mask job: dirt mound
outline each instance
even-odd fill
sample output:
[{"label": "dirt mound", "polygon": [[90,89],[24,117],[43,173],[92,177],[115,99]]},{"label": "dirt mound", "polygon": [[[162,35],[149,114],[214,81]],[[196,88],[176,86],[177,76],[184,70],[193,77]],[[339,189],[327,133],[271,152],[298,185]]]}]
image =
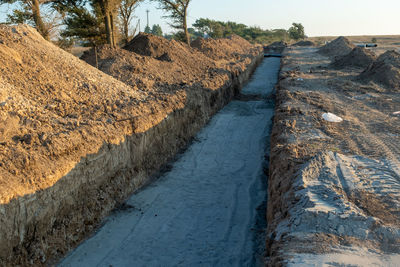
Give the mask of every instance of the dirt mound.
[{"label": "dirt mound", "polygon": [[[237,72],[241,72],[246,64],[250,62],[252,57],[260,53],[260,49],[252,45],[243,39],[235,37],[228,39],[213,39],[194,41],[201,48],[192,48],[183,43],[175,41],[169,41],[163,38],[147,34],[142,34],[138,36],[123,49],[112,49],[107,46],[97,48],[97,60],[99,69],[117,79],[142,90],[167,90],[173,85],[176,90],[197,84],[205,88],[214,89],[220,87],[222,82],[228,78],[230,71]],[[87,52],[80,58],[94,66],[96,65],[96,57],[93,49]]]},{"label": "dirt mound", "polygon": [[[96,149],[96,145],[87,147],[85,138],[93,139],[93,143],[112,134],[108,132],[109,124],[105,121],[133,111],[135,105],[142,99],[148,97],[142,92],[134,91],[130,87],[95,69],[66,52],[47,42],[33,29],[27,26],[18,26],[12,27],[0,26],[0,96],[1,100],[0,111],[0,143],[2,147],[0,151],[0,191],[8,194],[1,194],[0,203],[16,196],[30,193],[48,185],[52,181],[46,181],[44,185],[41,177],[45,177],[64,163],[61,159],[55,160],[61,155],[66,154],[69,159],[78,158],[88,152]],[[95,136],[87,133],[86,128],[96,129],[102,127]]]},{"label": "dirt mound", "polygon": [[264,53],[282,53],[285,48],[287,47],[287,43],[282,41],[278,41],[266,46],[264,46]]},{"label": "dirt mound", "polygon": [[396,91],[400,89],[400,54],[395,51],[388,51],[378,57],[376,61],[372,63],[369,67],[360,74],[359,79],[366,81],[373,81],[384,85],[391,89],[395,89]]},{"label": "dirt mound", "polygon": [[324,55],[329,56],[342,56],[350,53],[355,46],[346,38],[342,36],[341,36],[322,47],[320,48],[318,52]]},{"label": "dirt mound", "polygon": [[162,37],[150,34],[144,33],[140,33],[127,44],[124,48],[125,49],[140,55],[153,57],[162,61],[171,61],[173,57],[178,56],[176,52],[180,50],[188,50],[183,43],[172,40],[170,41]]},{"label": "dirt mound", "polygon": [[252,45],[248,41],[236,35],[233,35],[228,38],[213,39],[211,38],[206,39],[202,38],[198,38],[191,43],[191,47],[192,47],[203,53],[207,56],[215,60],[229,60],[227,61],[238,59],[240,58],[240,54],[243,54]]},{"label": "dirt mound", "polygon": [[332,63],[331,66],[335,68],[354,67],[361,67],[365,68],[369,66],[376,58],[375,54],[371,51],[361,47],[355,47],[349,54],[342,56],[336,57]]},{"label": "dirt mound", "polygon": [[311,41],[307,40],[308,41],[303,40],[298,42],[292,45],[295,46],[315,46],[315,43]]}]

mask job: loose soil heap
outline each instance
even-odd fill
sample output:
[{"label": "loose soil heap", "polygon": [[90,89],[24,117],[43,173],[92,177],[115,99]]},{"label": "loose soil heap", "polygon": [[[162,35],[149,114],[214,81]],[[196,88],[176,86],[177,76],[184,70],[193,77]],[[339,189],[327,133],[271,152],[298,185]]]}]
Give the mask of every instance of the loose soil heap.
[{"label": "loose soil heap", "polygon": [[365,70],[359,76],[361,80],[366,81],[372,81],[376,82],[385,86],[390,90],[399,91],[400,89],[400,54],[395,51],[388,51],[378,57],[379,58]]},{"label": "loose soil heap", "polygon": [[348,39],[342,36],[341,36],[322,47],[318,50],[318,52],[326,56],[343,56],[349,54],[355,47],[355,45],[351,43]]},{"label": "loose soil heap", "polygon": [[[150,180],[151,176],[172,158],[208,120],[216,112],[233,97],[262,57],[262,49],[249,44],[240,48],[238,60],[221,63],[183,44],[150,36],[139,36],[124,49],[100,48],[98,52],[99,70],[84,62],[46,41],[32,27],[22,26],[0,26],[0,161],[0,265],[45,265],[74,247],[93,230],[110,211],[134,191]],[[84,58],[95,65],[94,51],[86,54]],[[136,50],[146,56],[132,52],[126,49]]]},{"label": "loose soil heap", "polygon": [[240,59],[240,56],[244,51],[250,44],[248,41],[236,35],[232,35],[232,36],[228,38],[212,39],[210,38],[206,39],[202,38],[198,38],[191,43],[191,47],[192,47],[203,53],[214,60],[228,60],[226,61],[236,60]]},{"label": "loose soil heap", "polygon": [[365,68],[369,66],[376,58],[375,54],[371,51],[361,47],[355,47],[349,54],[342,56],[336,57],[332,63],[331,66],[338,69],[348,67],[356,67]]},{"label": "loose soil heap", "polygon": [[275,42],[267,46],[264,46],[264,53],[282,53],[287,46],[287,43],[286,43],[282,41],[278,41],[280,42]]},{"label": "loose soil heap", "polygon": [[303,40],[298,42],[292,45],[295,46],[315,46],[315,43],[311,41],[305,40],[307,41]]},{"label": "loose soil heap", "polygon": [[[376,85],[364,85],[354,79],[361,71],[358,67],[339,70],[321,67],[327,61],[326,57],[315,53],[316,49],[305,49],[298,47],[286,51],[283,58],[279,84],[277,90],[274,123],[271,138],[270,172],[268,186],[269,193],[267,215],[268,227],[267,240],[268,262],[269,266],[289,265],[294,266],[387,266],[396,265],[400,260],[400,168],[400,117],[392,114],[399,109],[400,95]],[[322,116],[326,111],[343,118],[342,122],[335,123],[324,120]],[[396,56],[388,52],[383,58],[392,62]]]}]

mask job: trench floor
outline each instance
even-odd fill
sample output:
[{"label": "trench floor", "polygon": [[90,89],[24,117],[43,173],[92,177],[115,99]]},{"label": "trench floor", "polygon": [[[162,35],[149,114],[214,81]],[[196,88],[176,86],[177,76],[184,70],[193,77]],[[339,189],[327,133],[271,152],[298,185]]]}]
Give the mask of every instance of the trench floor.
[{"label": "trench floor", "polygon": [[121,209],[112,214],[94,236],[84,242],[61,262],[59,266],[252,266],[261,264],[263,251],[265,220],[259,218],[265,218],[266,184],[266,177],[264,173],[266,148],[268,147],[269,135],[273,113],[273,103],[267,100],[276,82],[280,64],[280,58],[266,58],[257,69],[249,82],[242,90],[242,95],[259,96],[238,98],[243,100],[234,100],[212,118],[210,122],[196,137],[192,145],[172,164],[172,169],[150,185],[132,196]]}]

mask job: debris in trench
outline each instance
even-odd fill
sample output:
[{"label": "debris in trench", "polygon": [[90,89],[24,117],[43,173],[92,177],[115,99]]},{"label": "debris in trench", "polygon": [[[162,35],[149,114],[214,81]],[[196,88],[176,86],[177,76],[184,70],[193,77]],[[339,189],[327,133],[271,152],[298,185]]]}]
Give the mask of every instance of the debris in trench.
[{"label": "debris in trench", "polygon": [[324,113],[322,116],[323,119],[330,122],[342,122],[343,120],[342,118],[332,113],[331,113],[327,112],[329,113]]}]

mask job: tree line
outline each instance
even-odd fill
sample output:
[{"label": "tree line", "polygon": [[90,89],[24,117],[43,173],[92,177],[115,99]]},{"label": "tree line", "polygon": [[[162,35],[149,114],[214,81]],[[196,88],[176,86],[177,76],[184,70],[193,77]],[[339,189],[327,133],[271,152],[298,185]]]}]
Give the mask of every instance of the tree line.
[{"label": "tree line", "polygon": [[[132,25],[135,9],[143,0],[0,0],[0,4],[17,4],[18,6],[7,18],[7,23],[13,24],[26,23],[33,25],[44,38],[49,40],[52,31],[58,26],[59,38],[59,46],[70,46],[75,40],[79,40],[83,45],[94,46],[105,44],[115,47],[120,44],[126,44],[137,33],[139,25]],[[197,20],[192,27],[188,27],[187,21],[188,9],[191,0],[149,0],[158,3],[158,8],[165,12],[165,17],[169,19],[169,25],[178,31],[174,34],[163,36],[180,40],[190,44],[191,39],[206,36],[214,38],[226,37],[232,34],[236,34],[254,43],[266,43],[278,40],[301,39],[305,37],[304,28],[301,24],[295,22],[289,30],[282,29],[264,30],[258,27],[249,27],[243,24],[232,22],[224,22],[202,18]],[[162,30],[159,25],[155,25],[151,28],[147,25],[144,32],[162,36]],[[41,15],[45,9],[46,16]]]}]

